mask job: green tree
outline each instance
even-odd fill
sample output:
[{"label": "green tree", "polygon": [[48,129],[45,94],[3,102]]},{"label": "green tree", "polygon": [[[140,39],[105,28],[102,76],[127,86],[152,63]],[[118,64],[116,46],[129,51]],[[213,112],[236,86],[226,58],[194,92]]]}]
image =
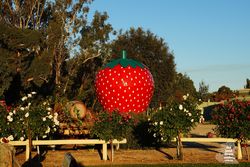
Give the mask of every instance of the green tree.
[{"label": "green tree", "polygon": [[172,100],[178,100],[178,101],[182,100],[183,96],[184,95],[188,94],[193,97],[196,97],[197,95],[197,93],[193,82],[187,74],[178,73],[175,80],[174,91],[175,89],[175,99]]},{"label": "green tree", "polygon": [[94,84],[95,74],[98,69],[105,63],[110,56],[110,52],[109,35],[113,30],[112,26],[110,24],[106,23],[108,18],[107,13],[102,13],[96,12],[91,23],[82,27],[81,34],[81,38],[79,42],[80,49],[79,53],[67,61],[67,74],[65,78],[64,89],[64,93],[66,93],[68,98],[76,97],[84,101],[89,105],[94,103],[95,100],[94,95]]},{"label": "green tree", "polygon": [[145,31],[141,28],[136,29],[132,28],[128,31],[119,33],[117,38],[113,42],[112,48],[114,57],[112,58],[117,58],[120,54],[121,50],[126,50],[131,59],[134,59],[139,61],[146,65],[150,70],[153,76],[155,83],[155,90],[154,95],[152,99],[151,106],[158,106],[159,102],[165,102],[169,100],[169,97],[173,96],[173,90],[176,73],[174,58],[173,53],[170,52],[168,47],[166,43],[165,43],[163,39],[158,37],[148,30],[149,31]]},{"label": "green tree", "polygon": [[[23,88],[23,86],[28,85],[29,81],[33,80],[33,82],[39,85],[46,77],[48,73],[47,71],[49,66],[47,59],[50,56],[46,55],[42,56],[41,47],[39,46],[43,46],[43,37],[42,33],[36,30],[25,29],[21,29],[16,27],[11,26],[0,20],[0,52],[1,58],[0,62],[1,66],[0,69],[1,73],[0,80],[1,85],[0,92],[1,95],[5,94],[6,97],[11,96],[12,100],[18,99],[18,94]],[[17,96],[13,96],[13,92],[16,92]],[[20,83],[19,87],[12,84],[18,84]],[[12,90],[8,90],[11,86]]]},{"label": "green tree", "polygon": [[[107,13],[102,13],[96,12],[90,24],[87,17],[89,9],[87,5],[93,1],[89,0],[67,1],[62,0],[52,1],[41,0],[29,1],[8,1],[0,0],[0,52],[1,57],[0,64],[1,72],[0,80],[1,86],[0,95],[5,97],[15,92],[17,95],[14,99],[18,100],[20,93],[32,88],[45,95],[49,94],[53,94],[57,96],[65,96],[71,94],[74,88],[74,91],[81,90],[78,94],[83,94],[82,90],[92,88],[94,72],[101,64],[97,63],[100,59],[105,61],[110,54],[108,42],[109,38],[109,34],[112,30],[112,25],[105,23],[108,18]],[[91,86],[83,86],[87,83]],[[80,70],[86,70],[83,72]]]},{"label": "green tree", "polygon": [[[19,97],[20,92],[27,88],[31,81],[34,85],[40,86],[46,81],[49,73],[50,61],[49,55],[43,52],[45,44],[46,34],[44,34],[44,31],[48,25],[49,15],[48,15],[51,11],[50,5],[44,1],[34,0],[36,1],[10,1],[0,0],[0,38],[1,72],[5,75],[1,75],[0,80],[2,86],[0,92],[1,95],[5,95],[6,100],[11,102],[15,102]],[[16,95],[13,96],[13,91]]]},{"label": "green tree", "polygon": [[247,89],[250,89],[250,81],[247,77],[246,82],[245,88]]},{"label": "green tree", "polygon": [[214,97],[215,101],[227,100],[228,99],[235,97],[235,93],[228,87],[224,85],[220,87],[216,93],[215,91]]},{"label": "green tree", "polygon": [[157,112],[154,112],[151,117],[149,123],[149,133],[153,136],[155,140],[154,140],[153,144],[156,144],[158,147],[167,142],[169,142],[174,138],[178,139],[177,140],[177,156],[179,159],[183,159],[183,148],[181,140],[181,134],[187,135],[190,131],[196,124],[199,121],[200,115],[199,111],[197,109],[197,102],[194,98],[189,96],[190,95],[184,95],[180,101],[178,102],[173,102],[169,105],[165,107],[158,109]]},{"label": "green tree", "polygon": [[208,85],[203,81],[202,80],[199,84],[198,98],[202,100],[203,101],[207,101],[209,98],[209,85]]}]

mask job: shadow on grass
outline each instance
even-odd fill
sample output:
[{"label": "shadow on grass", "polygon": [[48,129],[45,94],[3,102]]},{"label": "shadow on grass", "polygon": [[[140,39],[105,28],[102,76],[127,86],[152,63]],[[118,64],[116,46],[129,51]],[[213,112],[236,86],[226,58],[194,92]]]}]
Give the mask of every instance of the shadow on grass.
[{"label": "shadow on grass", "polygon": [[[36,154],[33,158],[25,162],[22,166],[23,167],[43,167],[42,162],[43,161],[45,160],[45,156],[47,153],[47,151],[45,151],[40,154]],[[84,165],[80,163],[78,163],[76,159],[71,155],[72,154],[68,152],[64,154],[66,155],[65,156],[60,165],[63,167],[84,167]]]},{"label": "shadow on grass", "polygon": [[45,155],[42,155],[42,156],[38,154],[36,156],[29,160],[25,162],[22,166],[23,167],[42,167],[43,166],[41,162],[45,159]]},{"label": "shadow on grass", "polygon": [[219,147],[213,146],[199,143],[197,142],[183,142],[183,145],[184,149],[187,148],[198,148],[202,150],[210,151],[211,152],[220,153],[220,152],[213,149],[217,148],[221,148]]},{"label": "shadow on grass", "polygon": [[156,148],[157,151],[164,154],[165,155],[167,159],[172,160],[175,158],[161,149],[160,148]]}]

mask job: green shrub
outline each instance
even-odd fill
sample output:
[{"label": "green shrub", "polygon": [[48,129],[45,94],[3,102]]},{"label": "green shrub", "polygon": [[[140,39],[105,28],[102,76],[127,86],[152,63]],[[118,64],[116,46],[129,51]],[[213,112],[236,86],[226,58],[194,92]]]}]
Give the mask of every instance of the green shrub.
[{"label": "green shrub", "polygon": [[194,127],[196,122],[198,122],[200,117],[200,112],[195,108],[197,108],[197,104],[195,100],[187,95],[183,96],[183,100],[179,102],[174,102],[168,106],[161,108],[159,108],[156,112],[152,114],[151,118],[149,120],[149,132],[154,138],[154,144],[158,145],[169,142],[180,134],[184,134],[184,135],[189,133],[192,127]]},{"label": "green shrub", "polygon": [[119,113],[118,111],[108,112],[107,112],[104,111],[97,114],[96,119],[92,128],[91,129],[90,134],[106,141],[109,141],[114,139],[121,140],[125,138],[131,129],[131,128],[134,124],[134,120],[131,114],[129,113]]},{"label": "green shrub", "polygon": [[57,120],[58,114],[53,112],[50,103],[48,99],[42,100],[36,97],[36,101],[34,98],[36,96],[36,92],[32,92],[22,97],[20,104],[14,107],[9,111],[3,109],[2,107],[0,114],[0,138],[6,138],[9,140],[26,140],[29,136],[33,139],[40,138],[47,138],[55,132],[56,132],[59,126],[59,121]]}]

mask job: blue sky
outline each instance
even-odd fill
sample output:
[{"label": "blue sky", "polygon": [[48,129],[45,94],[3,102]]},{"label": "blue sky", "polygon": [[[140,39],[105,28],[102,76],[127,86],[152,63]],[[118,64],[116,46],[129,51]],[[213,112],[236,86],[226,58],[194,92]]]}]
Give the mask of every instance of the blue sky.
[{"label": "blue sky", "polygon": [[90,7],[90,15],[96,10],[102,12],[106,11],[109,16],[108,22],[110,22],[115,30],[123,29],[128,31],[130,27],[141,27],[145,30],[149,30],[158,36],[163,38],[169,47],[174,54],[176,66],[178,72],[186,73],[194,82],[197,89],[199,88],[199,83],[202,81],[209,85],[209,92],[217,91],[219,87],[224,85],[229,87],[234,90],[242,89],[246,83],[246,79],[250,77],[250,0],[154,0],[95,0]]}]

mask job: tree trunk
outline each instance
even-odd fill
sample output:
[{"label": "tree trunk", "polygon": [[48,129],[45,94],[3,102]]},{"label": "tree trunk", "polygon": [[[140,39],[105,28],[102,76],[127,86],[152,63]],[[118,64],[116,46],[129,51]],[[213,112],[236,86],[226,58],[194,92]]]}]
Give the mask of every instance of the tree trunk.
[{"label": "tree trunk", "polygon": [[177,141],[176,139],[177,143],[177,159],[182,160],[184,159],[183,148],[183,147],[181,139],[181,134],[182,133],[178,132]]},{"label": "tree trunk", "polygon": [[32,143],[32,139],[31,130],[28,124],[28,133],[29,147],[29,151],[28,149],[29,153],[29,160],[33,157],[31,157]]}]

